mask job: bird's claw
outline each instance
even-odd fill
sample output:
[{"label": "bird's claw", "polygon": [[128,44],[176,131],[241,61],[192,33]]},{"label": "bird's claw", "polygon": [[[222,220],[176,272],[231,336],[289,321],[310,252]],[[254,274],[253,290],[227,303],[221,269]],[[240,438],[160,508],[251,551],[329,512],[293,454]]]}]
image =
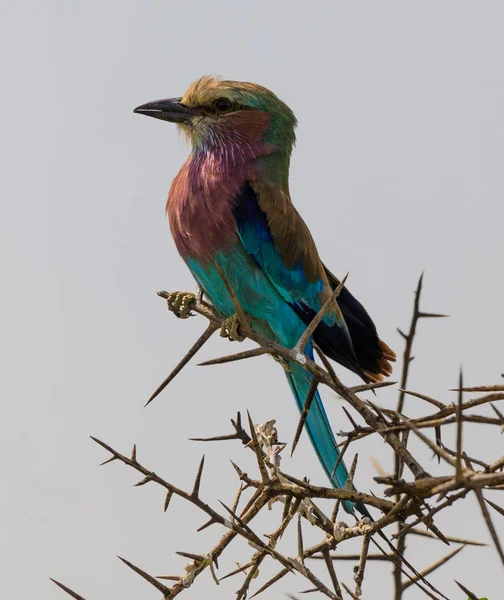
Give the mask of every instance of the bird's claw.
[{"label": "bird's claw", "polygon": [[168,309],[175,314],[178,318],[185,319],[194,315],[191,311],[190,305],[196,298],[196,294],[185,292],[175,291],[168,294],[167,301]]},{"label": "bird's claw", "polygon": [[226,318],[221,324],[220,335],[222,337],[227,338],[231,341],[236,341],[243,342],[246,338],[239,332],[240,324],[239,315],[235,314],[230,317]]}]

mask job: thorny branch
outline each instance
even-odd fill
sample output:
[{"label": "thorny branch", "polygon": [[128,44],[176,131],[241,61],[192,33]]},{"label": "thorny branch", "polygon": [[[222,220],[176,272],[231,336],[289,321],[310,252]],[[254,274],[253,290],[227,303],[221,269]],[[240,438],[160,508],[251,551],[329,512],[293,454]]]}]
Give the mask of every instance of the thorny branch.
[{"label": "thorny branch", "polygon": [[[394,475],[382,471],[376,482],[385,486],[381,496],[359,491],[354,484],[356,460],[350,472],[350,484],[341,489],[317,486],[289,475],[280,469],[281,454],[287,444],[279,442],[274,420],[255,426],[249,414],[247,430],[242,424],[240,412],[232,422],[233,432],[194,440],[205,442],[238,440],[256,455],[258,477],[250,476],[233,462],[240,485],[229,509],[223,502],[218,512],[200,497],[200,486],[204,473],[204,456],[200,462],[191,491],[182,490],[138,462],[136,445],[129,458],[98,439],[92,438],[112,455],[102,464],[118,461],[143,475],[136,487],[152,483],[165,490],[163,509],[167,510],[174,495],[198,508],[207,518],[198,531],[213,525],[225,531],[217,543],[205,553],[177,552],[189,560],[182,574],[155,577],[122,557],[123,562],[170,600],[192,585],[195,579],[208,571],[216,584],[230,577],[242,576],[243,580],[236,594],[237,600],[246,600],[264,562],[271,559],[281,567],[274,577],[261,584],[252,597],[257,596],[291,573],[298,573],[310,582],[311,589],[335,600],[341,600],[345,593],[352,598],[373,597],[372,591],[366,595],[365,574],[382,561],[392,562],[395,600],[400,600],[412,585],[418,586],[426,596],[435,600],[448,597],[428,583],[427,577],[469,546],[479,546],[481,542],[445,535],[434,521],[434,517],[471,493],[475,495],[497,554],[504,565],[504,554],[490,510],[504,516],[504,508],[483,496],[487,490],[504,490],[504,457],[495,457],[492,464],[464,452],[465,427],[473,423],[504,430],[504,416],[495,403],[504,400],[504,385],[465,387],[460,376],[456,401],[447,403],[407,388],[414,339],[419,319],[443,316],[419,309],[423,275],[416,289],[412,320],[407,334],[399,331],[405,341],[402,374],[396,410],[385,409],[357,394],[394,384],[390,382],[349,387],[343,386],[326,357],[319,351],[322,367],[304,354],[304,347],[314,329],[344,285],[344,280],[292,349],[280,346],[253,330],[228,283],[224,281],[233,299],[238,316],[238,339],[246,337],[258,344],[257,348],[207,361],[202,365],[216,365],[269,354],[284,364],[291,361],[301,364],[313,377],[291,448],[293,452],[301,434],[311,401],[317,388],[325,384],[348,403],[366,424],[360,426],[345,409],[353,429],[339,434],[343,437],[341,456],[359,440],[378,433],[393,451],[395,459]],[[208,319],[208,327],[175,368],[149,399],[148,404],[163,390],[223,324],[224,319],[217,314],[212,306],[193,294],[159,292],[160,296],[169,300],[169,308],[185,319],[193,311]],[[404,559],[407,536],[421,536],[459,545],[419,572]],[[245,540],[253,550],[250,561],[218,579],[216,572],[219,559],[236,537]],[[407,447],[410,436],[415,436],[438,457],[445,470],[443,475],[431,476]],[[342,501],[350,501],[379,511],[380,516],[374,520],[366,517],[352,526],[336,519]],[[283,506],[278,526],[266,539],[252,528],[256,515],[277,503]],[[380,553],[370,552],[370,543],[390,525],[396,526],[396,546]],[[297,527],[297,545],[291,556],[279,552],[277,544],[294,521]],[[424,402],[431,410],[420,417],[410,418],[404,411],[406,395]],[[338,576],[339,561],[355,563],[354,590]],[[320,531],[320,541],[312,547],[305,548],[302,524],[307,522]],[[452,450],[442,442],[441,431],[451,425],[456,426],[456,447]],[[361,538],[360,554],[343,553],[340,547],[352,538]],[[336,501],[332,516],[326,515],[317,504],[319,499]],[[316,564],[325,567],[325,580],[311,568],[308,559],[319,559]],[[492,416],[468,412],[487,403],[493,411]],[[85,599],[58,581],[53,580],[61,589],[77,600]],[[485,393],[464,401],[463,393]],[[245,490],[253,492],[247,502],[243,501]],[[476,596],[456,582],[471,598]],[[404,477],[404,466],[413,476]],[[417,528],[421,524],[427,526],[427,531]],[[434,433],[434,442],[428,434]]]}]

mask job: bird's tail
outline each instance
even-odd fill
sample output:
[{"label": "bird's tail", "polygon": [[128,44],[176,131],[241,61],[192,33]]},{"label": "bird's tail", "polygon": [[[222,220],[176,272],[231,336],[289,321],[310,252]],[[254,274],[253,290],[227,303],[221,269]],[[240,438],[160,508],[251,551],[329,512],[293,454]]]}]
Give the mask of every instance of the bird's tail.
[{"label": "bird's tail", "polygon": [[[306,419],[306,428],[310,439],[320,461],[333,487],[338,488],[343,488],[348,480],[348,473],[345,465],[342,460],[333,474],[333,472],[340,453],[337,444],[319,394],[317,390]],[[311,376],[302,366],[293,362],[289,363],[290,372],[286,373],[299,410],[302,411],[310,384]],[[365,506],[356,505],[348,501],[344,501],[343,505],[346,511],[353,514],[355,508],[360,511],[365,510]],[[307,346],[305,351],[307,355],[313,358],[312,348]]]},{"label": "bird's tail", "polygon": [[[342,460],[333,476],[334,466],[338,459],[340,453],[320,397],[317,391],[312,402],[306,421],[306,426],[311,442],[328,477],[335,488],[343,488],[348,480],[348,472]],[[434,587],[401,555],[383,532],[378,530],[378,534],[387,544],[389,551],[385,551],[373,537],[371,540],[384,556],[393,555],[393,562],[398,565],[403,573],[412,581],[420,580],[443,598],[449,599]],[[302,411],[310,384],[311,375],[297,363],[289,362],[290,372],[286,373],[299,409]],[[355,510],[375,522],[364,504],[344,501],[343,506],[346,512],[354,515],[356,519]],[[306,355],[313,359],[312,348],[308,345],[305,350]],[[402,564],[413,572],[414,578],[405,570]]]}]

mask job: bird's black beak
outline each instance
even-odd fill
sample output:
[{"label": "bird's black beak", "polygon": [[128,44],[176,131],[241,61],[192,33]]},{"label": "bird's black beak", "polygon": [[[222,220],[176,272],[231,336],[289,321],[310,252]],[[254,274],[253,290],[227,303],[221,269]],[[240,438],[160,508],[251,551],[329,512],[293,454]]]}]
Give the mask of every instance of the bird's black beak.
[{"label": "bird's black beak", "polygon": [[181,102],[182,98],[172,98],[170,99],[160,100],[141,105],[134,109],[134,113],[142,114],[166,121],[177,123],[187,123],[194,116],[198,114],[196,111],[186,106]]}]

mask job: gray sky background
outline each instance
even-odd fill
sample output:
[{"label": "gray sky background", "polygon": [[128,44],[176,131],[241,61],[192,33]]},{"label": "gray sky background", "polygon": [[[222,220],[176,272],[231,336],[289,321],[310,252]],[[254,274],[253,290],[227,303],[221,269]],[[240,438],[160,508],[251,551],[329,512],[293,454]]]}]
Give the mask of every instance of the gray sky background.
[{"label": "gray sky background", "polygon": [[[0,261],[2,275],[0,464],[0,596],[7,599],[65,597],[47,578],[58,578],[90,600],[156,598],[160,595],[115,558],[120,554],[154,574],[183,572],[184,561],[174,551],[206,552],[223,533],[216,527],[196,534],[205,517],[176,499],[165,516],[162,511],[163,493],[153,485],[133,490],[137,476],[118,464],[97,468],[107,455],[87,437],[92,433],[125,453],[137,442],[139,460],[176,484],[189,489],[203,451],[208,456],[201,494],[216,506],[217,497],[229,503],[237,486],[229,457],[253,473],[252,457],[237,444],[207,446],[187,441],[189,437],[227,432],[236,410],[250,409],[256,422],[277,418],[281,437],[290,442],[298,419],[294,404],[279,365],[266,357],[233,365],[203,369],[191,364],[147,410],[142,404],[206,325],[201,318],[177,322],[154,293],[160,289],[194,290],[194,283],[174,248],[163,212],[168,186],[189,151],[172,126],[131,113],[136,105],[159,98],[181,95],[191,81],[208,72],[269,86],[293,108],[299,120],[298,141],[292,162],[291,192],[297,207],[310,226],[324,260],[339,277],[350,271],[349,287],[370,311],[383,338],[400,354],[403,346],[395,327],[408,327],[417,276],[425,269],[424,310],[450,313],[451,319],[421,323],[409,387],[450,403],[460,363],[468,385],[499,383],[504,369],[502,303],[503,294],[504,148],[503,6],[501,2],[264,2],[172,2],[24,0],[0,3],[0,45],[2,60]],[[479,594],[496,600],[502,592],[502,568],[491,549],[465,549],[434,581],[452,598],[462,598],[451,581],[455,577]],[[441,521],[444,532],[490,540],[472,498]],[[392,455],[378,438],[360,443],[359,488],[374,489],[371,453],[390,471]],[[292,472],[324,484],[322,471],[304,435],[294,458],[283,463]],[[231,578],[217,588],[205,573],[184,598],[232,599],[241,582]],[[474,426],[467,435],[467,449],[490,458],[502,452],[502,438]],[[390,599],[389,566],[380,563],[367,573],[363,598]],[[410,558],[421,569],[446,552],[440,543],[419,541],[410,545]],[[263,597],[267,600],[310,587],[299,577],[291,577]],[[336,430],[348,428],[339,400],[325,392],[326,404]],[[234,567],[233,559],[245,562],[252,550],[239,542],[221,565],[221,575]],[[237,350],[217,338],[200,353],[203,359]],[[258,525],[258,532],[272,530],[280,515],[278,507]],[[376,396],[380,405],[395,406],[397,392],[389,389]],[[408,398],[406,410],[412,416],[426,409]],[[444,472],[423,452],[423,460],[432,473]],[[341,579],[351,582],[351,565],[342,566]],[[356,383],[355,377],[339,369],[345,383]],[[263,582],[272,571],[270,564],[260,571]]]}]

